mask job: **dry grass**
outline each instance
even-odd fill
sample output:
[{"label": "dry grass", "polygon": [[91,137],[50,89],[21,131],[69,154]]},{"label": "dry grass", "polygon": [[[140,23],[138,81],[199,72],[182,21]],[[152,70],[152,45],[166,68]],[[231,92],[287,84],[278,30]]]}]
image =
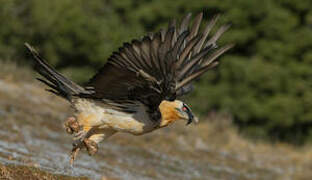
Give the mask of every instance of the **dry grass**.
[{"label": "dry grass", "polygon": [[28,68],[30,67],[25,67],[25,65],[18,65],[17,63],[9,61],[4,61],[0,59],[0,78],[5,80],[8,81],[24,81],[33,82],[34,80],[34,75],[35,73]]},{"label": "dry grass", "polygon": [[0,164],[0,179],[7,180],[57,180],[61,179],[66,180],[87,180],[88,178],[73,177],[61,175],[57,175],[50,173],[44,171],[39,169],[39,168],[27,166],[10,165],[6,165]]},{"label": "dry grass", "polygon": [[309,170],[312,166],[312,149],[310,145],[302,147],[297,147],[289,144],[279,143],[272,144],[268,142],[254,142],[241,136],[229,120],[218,118],[213,118],[199,126],[198,129],[191,132],[201,138],[201,140],[194,143],[193,145],[198,148],[204,150],[208,150],[230,155],[238,160],[238,161],[243,162],[241,168],[247,168],[246,165],[250,166],[260,167],[264,169],[282,172],[278,179],[312,179],[312,172]]},{"label": "dry grass", "polygon": [[[156,151],[161,152],[186,159],[198,159],[202,161],[207,161],[215,165],[229,167],[242,174],[252,172],[256,172],[261,175],[261,170],[265,176],[269,172],[280,174],[272,177],[279,180],[292,179],[312,179],[312,173],[310,169],[312,166],[312,149],[310,145],[299,147],[284,143],[277,143],[273,144],[268,142],[254,142],[240,135],[229,119],[222,117],[215,116],[202,120],[199,124],[185,129],[184,122],[174,125],[170,128],[161,130],[150,135],[131,139],[131,144],[134,145],[144,147],[148,149],[152,147]],[[126,145],[128,144],[129,138],[125,135],[121,137],[113,137],[113,141]],[[258,177],[253,179],[262,179]],[[264,177],[263,179],[268,179]]]}]

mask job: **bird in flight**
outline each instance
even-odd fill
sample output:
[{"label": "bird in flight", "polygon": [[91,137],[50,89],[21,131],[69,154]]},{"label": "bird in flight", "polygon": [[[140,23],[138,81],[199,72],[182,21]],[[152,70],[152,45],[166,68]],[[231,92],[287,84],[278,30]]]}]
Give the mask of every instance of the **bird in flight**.
[{"label": "bird in flight", "polygon": [[113,53],[104,65],[84,86],[80,86],[59,73],[45,61],[33,47],[26,43],[25,45],[32,55],[34,60],[34,69],[44,78],[36,78],[49,87],[49,91],[69,101],[75,111],[74,115],[66,120],[64,124],[67,132],[73,135],[74,139],[70,162],[73,163],[78,153],[82,148],[86,148],[89,154],[93,155],[97,152],[99,143],[117,132],[124,132],[136,135],[142,135],[167,126],[175,121],[184,120],[189,124],[197,120],[188,106],[178,98],[192,91],[193,87],[192,82],[204,73],[218,64],[217,58],[231,48],[234,44],[229,44],[219,48],[216,43],[222,34],[228,29],[229,25],[222,25],[212,36],[208,36],[220,15],[214,16],[204,28],[200,27],[203,17],[203,13],[198,14],[190,24],[191,12],[182,19],[179,25],[176,20],[170,21],[167,28],[124,44],[119,50]]}]

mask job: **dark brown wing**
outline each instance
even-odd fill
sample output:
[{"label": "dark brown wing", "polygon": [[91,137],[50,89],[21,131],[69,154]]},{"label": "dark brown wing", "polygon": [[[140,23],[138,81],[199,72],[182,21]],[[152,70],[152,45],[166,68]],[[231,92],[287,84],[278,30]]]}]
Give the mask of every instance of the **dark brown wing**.
[{"label": "dark brown wing", "polygon": [[87,84],[87,88],[92,88],[95,93],[91,95],[91,98],[102,100],[108,100],[120,103],[132,101],[138,101],[149,107],[152,111],[157,109],[162,100],[173,100],[178,96],[188,93],[191,89],[191,82],[209,69],[217,65],[216,58],[232,47],[232,45],[228,45],[220,48],[216,47],[216,42],[223,33],[228,29],[228,25],[222,26],[210,39],[206,38],[219,17],[217,16],[213,17],[211,21],[208,23],[203,32],[199,32],[203,14],[201,13],[195,18],[191,27],[189,29],[189,22],[191,18],[191,14],[187,14],[182,21],[180,26],[176,26],[175,20],[171,21],[167,29],[144,37],[140,40],[134,40],[130,43],[125,43],[119,50],[112,55],[104,66]]}]

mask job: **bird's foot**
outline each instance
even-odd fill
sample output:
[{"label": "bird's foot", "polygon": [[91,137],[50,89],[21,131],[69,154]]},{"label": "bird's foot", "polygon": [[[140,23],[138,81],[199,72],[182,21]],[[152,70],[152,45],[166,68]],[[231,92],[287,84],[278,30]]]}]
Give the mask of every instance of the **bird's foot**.
[{"label": "bird's foot", "polygon": [[85,137],[87,133],[83,131],[80,131],[74,134],[75,138],[74,142],[73,143],[73,147],[71,153],[70,164],[72,165],[76,158],[79,152],[84,146],[85,145],[84,142]]},{"label": "bird's foot", "polygon": [[84,144],[87,150],[89,155],[91,156],[95,154],[97,152],[98,148],[98,146],[96,142],[92,140],[88,139],[84,139]]},{"label": "bird's foot", "polygon": [[71,153],[70,164],[72,165],[76,158],[80,150],[83,148],[84,144],[82,140],[80,139],[78,139],[73,142],[73,147]]},{"label": "bird's foot", "polygon": [[80,131],[73,136],[75,136],[74,138],[75,140],[73,144],[73,148],[78,147],[82,148],[81,147],[85,146],[89,154],[89,155],[93,155],[97,152],[98,146],[96,142],[87,138],[90,136],[88,136],[88,132],[84,131]]},{"label": "bird's foot", "polygon": [[82,130],[78,131],[80,132],[74,133],[74,135],[73,150],[77,148],[82,148],[84,144],[84,140],[87,138],[88,132]]},{"label": "bird's foot", "polygon": [[96,142],[93,141],[88,139],[88,131],[81,130],[79,131],[74,133],[74,138],[73,147],[71,153],[70,165],[71,163],[72,165],[77,156],[80,150],[84,147],[86,147],[87,151],[88,151],[89,155],[94,155],[97,151],[98,147]]},{"label": "bird's foot", "polygon": [[98,146],[96,142],[92,140],[86,138],[82,141],[79,139],[75,141],[74,140],[73,147],[71,153],[70,164],[72,165],[76,158],[80,150],[84,147],[86,147],[87,150],[89,155],[91,156],[95,154],[97,152],[98,148]]},{"label": "bird's foot", "polygon": [[80,129],[81,129],[79,124],[75,117],[70,117],[65,121],[64,125],[67,133],[71,134],[75,133],[78,133]]},{"label": "bird's foot", "polygon": [[79,147],[73,147],[73,148],[71,152],[70,164],[73,165],[73,163],[75,160],[81,148]]}]

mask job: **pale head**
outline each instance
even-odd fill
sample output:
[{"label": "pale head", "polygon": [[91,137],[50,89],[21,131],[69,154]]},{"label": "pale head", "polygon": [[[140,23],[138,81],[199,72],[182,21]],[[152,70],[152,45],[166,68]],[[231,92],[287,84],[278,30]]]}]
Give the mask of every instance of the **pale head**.
[{"label": "pale head", "polygon": [[184,103],[183,102],[178,100],[172,101],[165,101],[167,100],[163,101],[162,102],[159,107],[162,116],[162,120],[160,126],[166,126],[171,123],[177,120],[186,120],[188,125],[189,124],[190,124],[194,119],[196,123],[196,119],[197,120],[192,113],[192,112],[188,106]]}]

